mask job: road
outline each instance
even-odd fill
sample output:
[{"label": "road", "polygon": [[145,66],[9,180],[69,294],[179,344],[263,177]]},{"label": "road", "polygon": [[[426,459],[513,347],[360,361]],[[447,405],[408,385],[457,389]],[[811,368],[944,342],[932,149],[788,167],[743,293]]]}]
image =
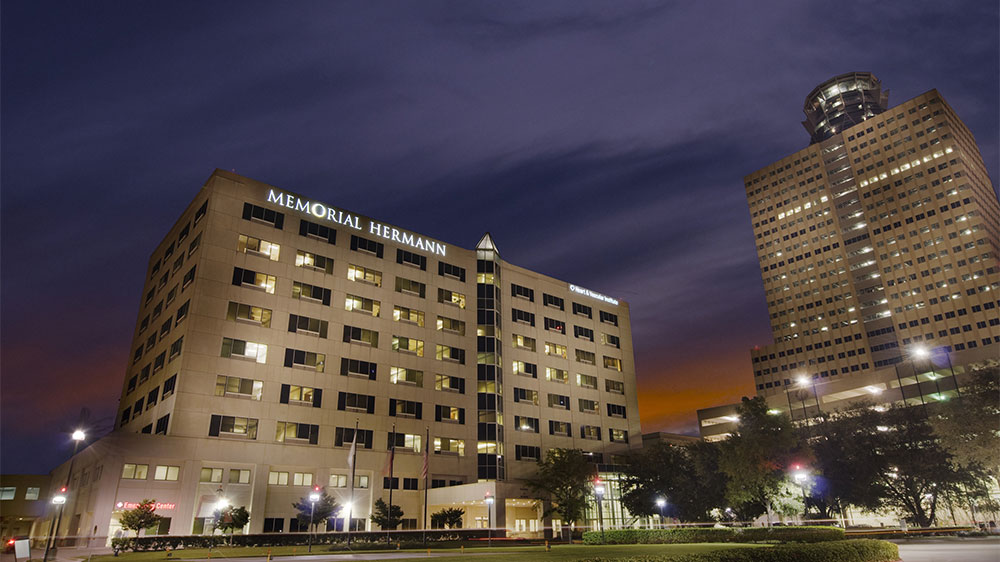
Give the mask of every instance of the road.
[{"label": "road", "polygon": [[1000,539],[943,539],[939,540],[931,539],[904,541],[892,541],[898,543],[901,560],[907,562],[1000,562]]}]

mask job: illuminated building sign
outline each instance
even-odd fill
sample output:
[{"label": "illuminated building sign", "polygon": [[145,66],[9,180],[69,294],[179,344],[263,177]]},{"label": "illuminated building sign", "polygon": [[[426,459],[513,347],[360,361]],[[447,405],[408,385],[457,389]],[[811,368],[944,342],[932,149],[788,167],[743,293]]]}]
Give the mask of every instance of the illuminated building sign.
[{"label": "illuminated building sign", "polygon": [[619,305],[619,301],[613,298],[575,285],[570,284],[569,289],[573,292],[587,296],[616,306]]},{"label": "illuminated building sign", "polygon": [[[137,508],[141,504],[133,502],[120,501],[116,503],[116,508],[121,509],[133,509]],[[154,510],[171,510],[175,509],[176,505],[175,503],[166,503],[156,502],[154,505]]]},{"label": "illuminated building sign", "polygon": [[[304,200],[296,196],[271,189],[268,194],[267,201],[299,212],[312,215],[317,218],[361,231],[366,230],[362,226],[362,219],[357,215],[320,203]],[[405,231],[367,219],[367,233],[420,250],[442,256],[446,256],[446,245],[418,236]]]}]

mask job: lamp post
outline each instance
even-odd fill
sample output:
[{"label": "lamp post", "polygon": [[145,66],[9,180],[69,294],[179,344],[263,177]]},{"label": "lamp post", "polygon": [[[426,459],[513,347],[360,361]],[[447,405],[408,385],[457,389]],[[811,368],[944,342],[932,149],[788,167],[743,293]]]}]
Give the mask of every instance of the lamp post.
[{"label": "lamp post", "polygon": [[72,434],[72,438],[74,446],[64,486],[61,487],[60,493],[53,497],[52,503],[58,507],[58,513],[51,526],[49,540],[47,540],[45,552],[43,556],[43,562],[47,562],[47,558],[49,554],[50,548],[55,542],[55,536],[61,523],[61,519],[63,511],[63,507],[66,502],[73,467],[80,443],[86,439],[86,433],[80,429],[76,429]]},{"label": "lamp post", "polygon": [[657,498],[655,503],[659,510],[660,514],[660,528],[664,528],[664,508],[666,504],[666,500],[663,498]]},{"label": "lamp post", "polygon": [[308,552],[311,553],[313,533],[315,523],[314,518],[316,501],[317,503],[320,499],[320,494],[315,489],[309,496],[311,506],[310,521],[310,526],[308,538]]},{"label": "lamp post", "polygon": [[488,521],[488,547],[492,547],[492,507],[494,503],[495,498],[487,491],[484,500],[487,507]]},{"label": "lamp post", "polygon": [[802,491],[803,503],[803,523],[807,514],[807,504],[806,484],[808,480],[808,473],[804,470],[801,469],[800,465],[794,465],[795,472],[793,472],[793,477],[795,481],[800,487]]},{"label": "lamp post", "polygon": [[603,511],[602,502],[605,491],[605,486],[599,478],[594,481],[594,492],[597,500],[598,514],[598,522],[601,532],[601,541],[603,545],[605,542],[605,535],[603,521]]}]

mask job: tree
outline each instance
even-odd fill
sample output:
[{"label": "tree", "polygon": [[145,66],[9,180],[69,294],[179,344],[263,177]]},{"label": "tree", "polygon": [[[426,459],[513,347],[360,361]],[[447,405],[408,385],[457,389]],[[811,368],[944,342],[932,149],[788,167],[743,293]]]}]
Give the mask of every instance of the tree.
[{"label": "tree", "polygon": [[678,446],[660,442],[632,452],[622,470],[622,502],[633,515],[658,516],[662,514],[656,503],[660,498],[667,502],[662,515],[674,516],[683,521],[704,521],[709,519],[713,509],[725,509],[727,504],[724,494],[727,478],[718,470],[719,444],[702,441],[683,446]]},{"label": "tree", "polygon": [[549,504],[542,514],[545,518],[556,512],[565,525],[572,525],[583,517],[587,506],[591,489],[591,480],[595,473],[592,459],[579,449],[549,449],[545,459],[537,462],[537,472],[535,477],[526,481],[525,485],[536,500]]},{"label": "tree", "polygon": [[389,507],[381,498],[375,501],[372,514],[370,517],[371,521],[378,525],[382,530],[394,530],[398,525],[403,517],[404,513],[399,505],[393,504],[390,511]]},{"label": "tree", "polygon": [[728,477],[725,495],[729,502],[736,505],[755,504],[767,512],[770,525],[770,514],[779,506],[777,501],[782,495],[783,487],[788,478],[788,469],[793,460],[803,464],[809,460],[807,453],[800,448],[797,436],[788,417],[782,414],[775,415],[768,413],[769,408],[762,397],[750,399],[744,397],[738,409],[739,423],[736,433],[729,439],[720,444],[719,468]]},{"label": "tree", "polygon": [[119,516],[119,522],[123,529],[127,530],[134,530],[137,537],[140,531],[156,525],[161,521],[162,517],[155,513],[155,509],[156,499],[143,499],[135,508],[122,511]]},{"label": "tree", "polygon": [[462,528],[465,511],[459,508],[445,508],[431,515],[431,528],[441,528],[458,529]]},{"label": "tree", "polygon": [[215,511],[215,528],[225,533],[227,531],[232,535],[238,529],[243,529],[249,521],[250,515],[245,506],[236,507],[231,505],[226,508]]},{"label": "tree", "polygon": [[300,524],[310,527],[314,533],[317,527],[320,523],[324,523],[331,518],[335,518],[341,509],[334,498],[330,496],[324,491],[322,491],[314,509],[312,504],[307,497],[300,498],[300,500],[292,504],[294,508],[298,511],[297,518]]},{"label": "tree", "polygon": [[988,367],[972,370],[970,383],[961,389],[961,397],[937,404],[935,415],[931,415],[931,424],[946,450],[954,456],[956,462],[963,467],[979,466],[1000,485],[1000,433],[996,432],[1000,424],[1000,367]]}]

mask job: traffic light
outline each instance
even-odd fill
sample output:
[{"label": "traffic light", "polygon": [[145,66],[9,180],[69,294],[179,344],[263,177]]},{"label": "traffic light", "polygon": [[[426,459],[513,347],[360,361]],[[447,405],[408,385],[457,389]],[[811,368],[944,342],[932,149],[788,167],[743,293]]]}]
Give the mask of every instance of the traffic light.
[{"label": "traffic light", "polygon": [[60,489],[60,493],[63,494],[65,494],[66,493],[68,489],[66,486],[62,486]]},{"label": "traffic light", "polygon": [[313,488],[314,491],[316,492],[320,492],[321,488],[319,485],[315,485]]}]

